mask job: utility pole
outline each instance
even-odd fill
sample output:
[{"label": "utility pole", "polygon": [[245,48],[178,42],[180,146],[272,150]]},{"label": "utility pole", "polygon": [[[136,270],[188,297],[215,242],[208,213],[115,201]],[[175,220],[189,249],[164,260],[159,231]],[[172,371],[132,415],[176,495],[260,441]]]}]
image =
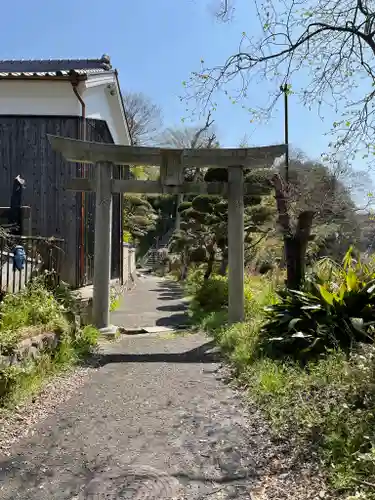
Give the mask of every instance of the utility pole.
[{"label": "utility pole", "polygon": [[287,190],[289,189],[289,144],[288,121],[288,105],[289,85],[286,83],[279,88],[284,95],[284,142],[286,146],[285,161],[285,178]]}]

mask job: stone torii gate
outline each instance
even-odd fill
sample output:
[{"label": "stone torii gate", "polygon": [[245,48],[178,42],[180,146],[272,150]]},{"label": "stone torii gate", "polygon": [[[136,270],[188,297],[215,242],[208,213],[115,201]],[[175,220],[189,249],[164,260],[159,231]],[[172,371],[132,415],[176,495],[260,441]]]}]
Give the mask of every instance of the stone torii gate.
[{"label": "stone torii gate", "polygon": [[[270,167],[276,158],[286,153],[286,145],[251,148],[221,149],[163,149],[155,147],[139,147],[89,142],[49,135],[49,140],[54,150],[61,153],[68,161],[96,164],[95,179],[75,178],[70,181],[67,189],[77,191],[94,191],[96,195],[93,294],[93,323],[104,334],[114,334],[117,328],[109,323],[110,296],[112,193],[207,194],[228,196],[228,260],[229,320],[231,324],[244,320],[244,206],[243,195],[251,192],[251,184],[244,184],[243,168],[253,168]],[[118,180],[112,178],[113,164],[122,165],[131,165],[160,166],[160,177],[159,181],[139,180]],[[228,169],[228,182],[185,182],[183,169],[187,167],[211,167]]]}]

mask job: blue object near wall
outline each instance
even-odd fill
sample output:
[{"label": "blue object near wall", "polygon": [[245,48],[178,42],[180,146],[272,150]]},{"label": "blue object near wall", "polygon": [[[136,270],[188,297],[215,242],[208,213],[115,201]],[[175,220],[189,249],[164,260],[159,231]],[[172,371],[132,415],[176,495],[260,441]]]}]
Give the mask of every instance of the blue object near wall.
[{"label": "blue object near wall", "polygon": [[24,247],[20,245],[18,245],[14,247],[13,252],[13,268],[14,272],[16,270],[20,271],[24,269],[25,265],[26,255]]}]

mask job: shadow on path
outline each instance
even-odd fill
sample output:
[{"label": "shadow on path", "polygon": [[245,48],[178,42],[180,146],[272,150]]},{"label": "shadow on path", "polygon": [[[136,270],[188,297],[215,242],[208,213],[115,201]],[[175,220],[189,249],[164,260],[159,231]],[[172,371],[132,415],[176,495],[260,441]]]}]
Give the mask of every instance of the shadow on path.
[{"label": "shadow on path", "polygon": [[157,319],[155,323],[156,326],[173,328],[180,327],[178,328],[184,327],[188,327],[192,325],[191,319],[189,317],[186,313],[182,313],[178,314],[175,314]]},{"label": "shadow on path", "polygon": [[105,353],[107,354],[98,355],[97,362],[101,367],[111,363],[211,363],[219,361],[220,357],[218,350],[215,347],[215,341],[211,341],[191,350],[181,353],[164,353],[142,354]]},{"label": "shadow on path", "polygon": [[142,278],[137,282],[137,286],[131,291],[124,295],[119,308],[111,313],[111,319],[112,323],[122,328],[129,330],[156,326],[174,328],[179,327],[185,327],[191,324],[189,316],[187,312],[188,307],[185,302],[184,297],[184,293],[179,284],[175,282],[167,280],[163,280],[157,277],[151,275]]},{"label": "shadow on path", "polygon": [[185,303],[182,303],[178,304],[172,304],[164,306],[161,306],[157,307],[157,310],[162,311],[171,312],[187,311],[188,309],[188,305]]}]

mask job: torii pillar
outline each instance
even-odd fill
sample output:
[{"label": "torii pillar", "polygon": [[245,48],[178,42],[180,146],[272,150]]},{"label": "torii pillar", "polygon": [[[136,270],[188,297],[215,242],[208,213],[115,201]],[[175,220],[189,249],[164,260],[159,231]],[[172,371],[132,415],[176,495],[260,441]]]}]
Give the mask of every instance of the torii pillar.
[{"label": "torii pillar", "polygon": [[95,174],[96,196],[95,219],[94,252],[93,300],[92,317],[94,325],[103,335],[115,335],[118,328],[110,323],[110,291],[111,269],[111,252],[112,230],[112,178],[113,164],[106,162],[96,163]]}]

